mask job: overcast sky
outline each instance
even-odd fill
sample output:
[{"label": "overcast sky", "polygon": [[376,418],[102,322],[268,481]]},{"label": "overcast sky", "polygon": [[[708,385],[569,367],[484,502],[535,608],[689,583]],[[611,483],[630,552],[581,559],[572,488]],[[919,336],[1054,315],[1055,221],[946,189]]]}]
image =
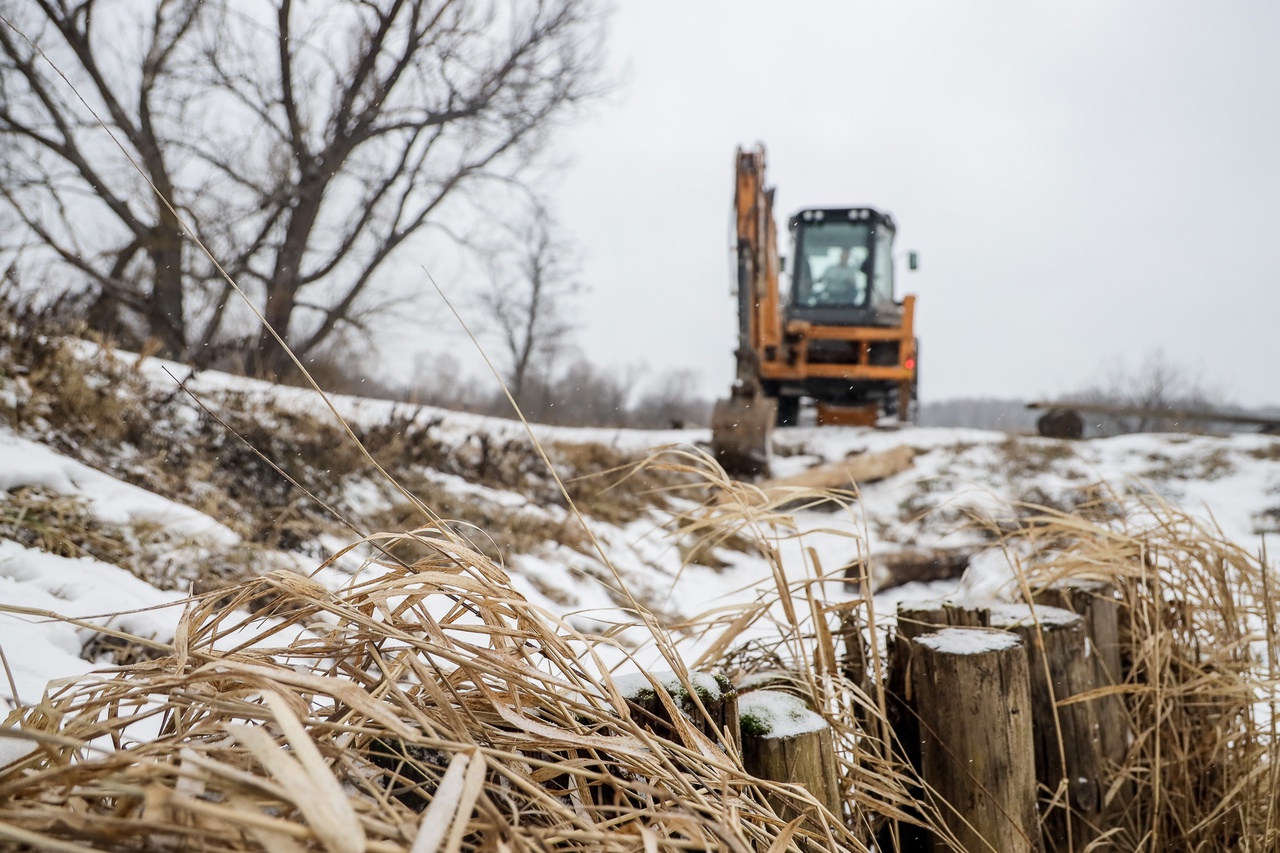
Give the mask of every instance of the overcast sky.
[{"label": "overcast sky", "polygon": [[559,137],[573,160],[555,196],[559,216],[585,252],[580,348],[597,364],[696,369],[704,392],[718,397],[732,380],[735,334],[728,249],[734,146],[764,141],[780,220],[801,207],[866,204],[890,211],[899,224],[898,248],[920,250],[922,271],[899,276],[899,292],[915,293],[921,348],[921,398],[1053,396],[1087,385],[1118,363],[1136,365],[1157,348],[1236,402],[1280,405],[1280,295],[1276,259],[1280,221],[1280,3],[1082,0],[1055,3],[682,0],[619,0],[611,31],[611,59],[626,81],[608,103]]}]

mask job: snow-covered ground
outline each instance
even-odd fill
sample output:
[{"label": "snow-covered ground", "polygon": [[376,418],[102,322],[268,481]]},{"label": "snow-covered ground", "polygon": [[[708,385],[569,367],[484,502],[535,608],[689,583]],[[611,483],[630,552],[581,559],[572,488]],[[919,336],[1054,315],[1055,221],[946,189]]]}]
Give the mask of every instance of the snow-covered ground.
[{"label": "snow-covered ground", "polygon": [[[776,435],[775,475],[795,474],[811,466],[906,445],[917,450],[912,468],[862,488],[857,501],[794,512],[796,537],[778,529],[776,543],[792,580],[822,570],[831,580],[821,585],[822,598],[836,600],[857,594],[840,581],[839,570],[862,555],[935,547],[990,548],[990,540],[969,522],[973,515],[1007,519],[1022,503],[1070,508],[1101,482],[1118,494],[1140,489],[1217,523],[1228,537],[1252,551],[1260,550],[1264,534],[1280,531],[1280,438],[1255,435],[1224,437],[1145,435],[1070,443],[972,430],[927,429],[797,428]],[[588,548],[555,542],[500,556],[516,588],[533,602],[585,631],[628,619],[615,578],[671,625],[711,610],[749,604],[774,583],[771,565],[754,550],[721,547],[687,565],[688,537],[676,532],[669,513],[696,510],[695,501],[675,498],[668,510],[653,509],[628,522],[587,521],[608,562]],[[122,568],[88,556],[58,556],[0,538],[0,644],[8,674],[0,680],[0,701],[37,701],[50,680],[79,675],[103,664],[83,652],[97,625],[167,642],[181,613],[182,590],[161,591]],[[162,529],[165,553],[151,556],[172,561],[244,546],[238,533],[197,509],[175,502],[77,462],[45,445],[0,427],[0,493],[26,488],[77,499],[88,514],[117,530]],[[446,494],[558,525],[571,521],[564,508],[443,472],[425,471],[425,481]],[[534,427],[540,441],[596,443],[631,452],[666,446],[692,448],[708,440],[707,430],[657,432]],[[189,384],[195,394],[237,393],[330,418],[327,408],[315,393],[204,372]],[[971,578],[902,587],[882,593],[882,613],[896,600],[962,593],[965,585],[998,592],[1004,558],[997,548],[974,558]],[[481,432],[496,440],[520,438],[526,429],[518,422],[436,410],[419,410],[414,417],[440,420],[433,434],[456,448]],[[358,426],[382,423],[403,405],[337,396],[335,409]],[[372,474],[347,488],[350,505],[373,505],[386,500],[387,489]],[[258,553],[264,571],[284,567],[307,573],[320,563],[313,555]],[[138,367],[150,381],[163,386],[190,371],[150,359]],[[360,563],[354,556],[316,576],[330,588],[349,583]],[[334,552],[345,540],[331,533],[324,546]],[[700,649],[701,637],[688,637],[690,654]],[[75,624],[50,618],[52,613],[78,620]]]}]

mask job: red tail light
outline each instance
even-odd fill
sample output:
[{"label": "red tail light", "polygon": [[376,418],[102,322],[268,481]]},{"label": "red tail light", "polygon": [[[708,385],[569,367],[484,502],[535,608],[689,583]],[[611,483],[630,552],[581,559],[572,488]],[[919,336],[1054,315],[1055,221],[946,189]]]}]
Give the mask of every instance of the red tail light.
[{"label": "red tail light", "polygon": [[908,358],[904,363],[905,368],[911,370],[915,368],[916,364],[916,360],[913,358]]}]

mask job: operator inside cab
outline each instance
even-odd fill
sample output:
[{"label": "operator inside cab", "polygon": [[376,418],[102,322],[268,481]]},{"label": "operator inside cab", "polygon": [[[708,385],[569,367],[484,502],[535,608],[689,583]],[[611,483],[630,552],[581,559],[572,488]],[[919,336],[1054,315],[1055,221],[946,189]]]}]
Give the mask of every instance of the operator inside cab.
[{"label": "operator inside cab", "polygon": [[867,276],[865,269],[866,259],[857,266],[851,264],[851,248],[845,247],[840,249],[837,263],[827,267],[818,280],[820,287],[819,296],[821,301],[833,304],[860,305],[865,304]]},{"label": "operator inside cab", "polygon": [[809,226],[803,246],[796,292],[797,302],[802,307],[831,306],[861,307],[867,305],[869,273],[871,254],[867,246],[870,228],[864,223],[828,222]]}]

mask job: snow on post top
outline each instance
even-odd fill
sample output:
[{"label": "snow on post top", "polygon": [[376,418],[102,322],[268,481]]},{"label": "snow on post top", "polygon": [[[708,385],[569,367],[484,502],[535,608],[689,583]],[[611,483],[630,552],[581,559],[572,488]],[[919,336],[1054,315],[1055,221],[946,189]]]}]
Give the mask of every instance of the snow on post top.
[{"label": "snow on post top", "polygon": [[829,725],[822,717],[810,710],[802,700],[793,695],[776,691],[756,690],[739,696],[739,719],[743,734],[761,737],[786,738],[821,730]]},{"label": "snow on post top", "polygon": [[1005,631],[980,628],[956,628],[948,627],[917,637],[914,641],[935,651],[954,654],[981,654],[1008,649],[1020,645],[1022,640],[1016,635]]},{"label": "snow on post top", "polygon": [[[613,677],[613,682],[620,694],[626,699],[639,700],[650,698],[654,695],[653,681],[659,682],[673,697],[682,698],[688,692],[675,672],[668,672],[645,673],[635,673]],[[690,672],[688,682],[698,694],[702,701],[716,701],[722,698],[723,694],[732,688],[727,682],[707,673]]]},{"label": "snow on post top", "polygon": [[1065,627],[1081,621],[1082,617],[1065,609],[1046,606],[1031,607],[1023,604],[999,604],[990,606],[990,623],[992,627],[1009,628],[1035,626],[1037,623],[1048,630]]}]

